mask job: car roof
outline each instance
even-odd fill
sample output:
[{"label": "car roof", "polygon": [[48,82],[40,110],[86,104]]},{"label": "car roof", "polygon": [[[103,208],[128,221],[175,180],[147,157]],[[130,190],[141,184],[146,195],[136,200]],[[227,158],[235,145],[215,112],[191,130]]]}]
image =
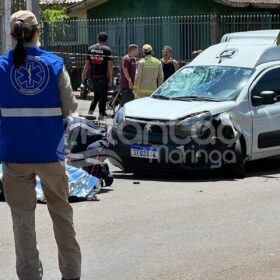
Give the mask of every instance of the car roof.
[{"label": "car roof", "polygon": [[207,65],[232,66],[252,68],[264,63],[276,61],[280,61],[280,48],[276,44],[276,40],[279,30],[263,30],[259,31],[240,32],[227,34],[223,36],[220,44],[214,45],[208,48],[193,60],[189,65]]},{"label": "car roof", "polygon": [[234,41],[236,42],[247,41],[253,42],[251,41],[258,42],[265,42],[269,44],[273,44],[280,30],[262,30],[252,31],[240,32],[228,33],[222,36],[221,43],[224,42]]}]

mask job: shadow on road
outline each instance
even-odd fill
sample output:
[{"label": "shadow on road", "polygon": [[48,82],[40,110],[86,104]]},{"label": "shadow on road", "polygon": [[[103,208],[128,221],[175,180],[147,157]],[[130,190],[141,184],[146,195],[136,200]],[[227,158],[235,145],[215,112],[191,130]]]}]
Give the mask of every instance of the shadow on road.
[{"label": "shadow on road", "polygon": [[[119,179],[148,181],[152,181],[157,180],[157,181],[174,182],[184,182],[188,181],[197,182],[204,182],[227,181],[233,181],[238,179],[231,178],[230,171],[223,168],[219,169],[208,170],[198,171],[184,171],[176,173],[172,172],[168,173],[164,173],[152,171],[146,171],[142,173],[126,173],[122,171],[114,171],[113,174],[115,179]],[[275,158],[264,159],[246,163],[246,177],[252,177],[275,178],[280,172],[280,157],[273,157]]]},{"label": "shadow on road", "polygon": [[107,193],[115,191],[112,189],[113,188],[103,187],[98,194],[106,194]]},{"label": "shadow on road", "polygon": [[250,162],[249,161],[246,165],[247,177],[254,177],[259,176],[257,177],[275,178],[275,175],[280,174],[280,157],[275,157],[273,158],[264,159]]}]

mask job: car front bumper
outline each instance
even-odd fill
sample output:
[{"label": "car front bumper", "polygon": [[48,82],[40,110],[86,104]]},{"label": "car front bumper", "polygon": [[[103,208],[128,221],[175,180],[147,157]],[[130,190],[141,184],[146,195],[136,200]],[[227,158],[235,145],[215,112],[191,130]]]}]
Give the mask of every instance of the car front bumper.
[{"label": "car front bumper", "polygon": [[224,156],[228,151],[232,151],[232,148],[227,146],[217,139],[215,139],[214,144],[208,144],[200,145],[193,141],[192,141],[186,145],[182,145],[168,144],[164,145],[152,143],[145,144],[140,146],[152,148],[158,148],[159,154],[156,159],[133,157],[131,154],[131,148],[134,144],[124,143],[118,139],[117,134],[113,134],[114,144],[113,150],[117,157],[110,158],[110,162],[114,165],[126,171],[136,172],[137,171],[153,170],[160,171],[172,170],[176,171],[181,170],[201,170],[219,168],[224,164]]}]

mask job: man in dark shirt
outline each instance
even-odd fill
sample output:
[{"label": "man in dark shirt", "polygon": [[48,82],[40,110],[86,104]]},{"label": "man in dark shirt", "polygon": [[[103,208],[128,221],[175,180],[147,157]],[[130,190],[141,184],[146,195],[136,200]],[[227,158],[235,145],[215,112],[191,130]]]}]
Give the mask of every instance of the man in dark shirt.
[{"label": "man in dark shirt", "polygon": [[89,47],[88,51],[88,55],[82,74],[82,82],[88,77],[89,71],[93,84],[94,98],[90,106],[89,110],[89,114],[93,114],[93,113],[99,101],[99,115],[98,119],[103,120],[105,115],[107,94],[108,90],[108,86],[112,86],[113,72],[113,65],[112,52],[109,46],[106,45],[107,40],[108,36],[105,32],[98,33],[97,43]]},{"label": "man in dark shirt", "polygon": [[164,81],[165,81],[179,69],[179,65],[178,62],[171,57],[172,53],[172,48],[169,46],[165,46],[162,51],[163,56],[161,60],[163,69],[164,77]]},{"label": "man in dark shirt", "polygon": [[138,46],[134,44],[130,44],[128,48],[128,54],[122,57],[121,62],[121,67],[120,72],[121,70],[120,86],[122,98],[122,105],[134,99],[133,88],[137,64],[136,58],[138,54]]}]

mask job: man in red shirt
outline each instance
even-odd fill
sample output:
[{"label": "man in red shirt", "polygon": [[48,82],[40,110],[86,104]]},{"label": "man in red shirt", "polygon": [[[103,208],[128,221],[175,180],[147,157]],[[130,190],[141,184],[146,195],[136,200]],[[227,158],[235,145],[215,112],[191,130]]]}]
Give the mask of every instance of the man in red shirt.
[{"label": "man in red shirt", "polygon": [[122,105],[134,99],[133,88],[137,64],[136,58],[138,55],[138,46],[134,44],[130,44],[128,48],[129,53],[122,57],[121,62],[121,67],[120,72],[121,70],[120,86],[122,98]]}]

